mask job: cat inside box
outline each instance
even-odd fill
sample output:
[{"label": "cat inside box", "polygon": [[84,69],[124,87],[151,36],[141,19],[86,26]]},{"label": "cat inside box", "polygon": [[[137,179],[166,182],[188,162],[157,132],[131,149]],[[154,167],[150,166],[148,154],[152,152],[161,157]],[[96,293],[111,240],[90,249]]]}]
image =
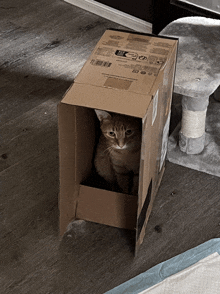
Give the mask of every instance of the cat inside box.
[{"label": "cat inside box", "polygon": [[140,118],[118,114],[101,110],[95,109],[97,119],[96,128],[96,145],[94,149],[93,164],[93,169],[91,175],[83,184],[103,189],[129,194],[138,195],[139,171],[141,146],[142,130],[142,122]]}]

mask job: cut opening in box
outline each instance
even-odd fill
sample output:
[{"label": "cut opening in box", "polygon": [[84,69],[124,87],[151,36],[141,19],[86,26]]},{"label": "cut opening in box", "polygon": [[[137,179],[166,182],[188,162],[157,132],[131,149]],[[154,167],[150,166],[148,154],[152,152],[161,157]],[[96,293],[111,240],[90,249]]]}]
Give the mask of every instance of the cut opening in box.
[{"label": "cut opening in box", "polygon": [[[138,195],[124,194],[117,190],[113,191],[111,185],[98,175],[94,166],[94,160],[96,148],[101,134],[100,123],[97,118],[94,109],[78,106],[72,106],[70,107],[64,104],[60,108],[60,112],[64,111],[62,116],[67,123],[65,127],[65,133],[62,137],[64,145],[72,144],[72,154],[75,153],[75,155],[68,159],[66,163],[72,167],[67,168],[70,174],[72,169],[72,180],[75,184],[75,191],[78,190],[78,195],[75,200],[77,204],[75,208],[75,219],[82,219],[122,228],[135,229],[136,223],[138,200]],[[70,118],[68,121],[68,114]]]}]

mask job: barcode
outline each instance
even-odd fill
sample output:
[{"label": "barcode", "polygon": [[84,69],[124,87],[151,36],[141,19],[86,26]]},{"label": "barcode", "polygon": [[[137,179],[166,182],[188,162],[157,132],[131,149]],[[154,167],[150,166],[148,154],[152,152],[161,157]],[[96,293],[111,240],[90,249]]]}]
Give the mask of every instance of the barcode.
[{"label": "barcode", "polygon": [[91,60],[91,64],[93,65],[106,67],[110,67],[112,63],[108,62],[109,61],[96,60],[92,59],[94,60]]}]

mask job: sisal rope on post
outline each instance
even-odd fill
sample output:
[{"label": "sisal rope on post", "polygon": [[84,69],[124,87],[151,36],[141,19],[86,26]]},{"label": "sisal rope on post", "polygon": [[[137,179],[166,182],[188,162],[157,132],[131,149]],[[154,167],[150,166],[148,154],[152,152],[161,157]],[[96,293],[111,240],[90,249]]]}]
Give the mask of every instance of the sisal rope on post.
[{"label": "sisal rope on post", "polygon": [[184,136],[190,138],[198,138],[202,137],[205,132],[205,127],[206,115],[207,109],[203,111],[193,111],[185,109],[183,109],[181,131]]}]

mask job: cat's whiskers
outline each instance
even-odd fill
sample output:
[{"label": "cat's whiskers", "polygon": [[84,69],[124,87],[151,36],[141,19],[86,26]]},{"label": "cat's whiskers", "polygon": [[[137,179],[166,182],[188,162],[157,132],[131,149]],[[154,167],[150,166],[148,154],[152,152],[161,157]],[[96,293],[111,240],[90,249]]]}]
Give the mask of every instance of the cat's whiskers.
[{"label": "cat's whiskers", "polygon": [[106,152],[111,153],[112,149],[112,146],[110,146],[104,150],[104,154]]}]

